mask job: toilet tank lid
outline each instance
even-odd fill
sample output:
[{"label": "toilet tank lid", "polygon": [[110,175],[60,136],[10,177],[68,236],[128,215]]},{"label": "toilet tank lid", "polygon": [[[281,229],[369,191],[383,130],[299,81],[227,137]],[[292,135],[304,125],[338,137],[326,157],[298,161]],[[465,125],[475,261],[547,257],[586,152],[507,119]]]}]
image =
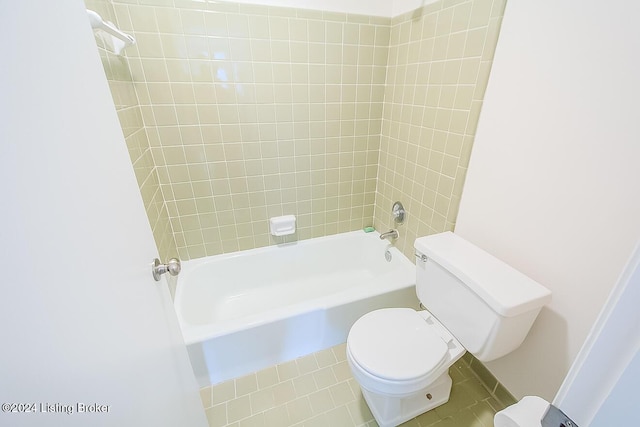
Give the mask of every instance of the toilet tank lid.
[{"label": "toilet tank lid", "polygon": [[511,317],[536,309],[540,308],[551,300],[551,291],[502,261],[452,232],[445,232],[418,238],[414,244],[417,253],[425,255],[454,275],[479,296],[495,311],[502,316]]}]

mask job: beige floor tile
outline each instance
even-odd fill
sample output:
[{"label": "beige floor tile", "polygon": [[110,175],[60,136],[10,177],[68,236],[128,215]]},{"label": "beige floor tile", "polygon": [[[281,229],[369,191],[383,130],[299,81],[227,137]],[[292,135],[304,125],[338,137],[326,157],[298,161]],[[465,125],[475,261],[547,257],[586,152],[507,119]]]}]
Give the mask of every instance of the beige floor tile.
[{"label": "beige floor tile", "polygon": [[495,411],[493,412],[497,412],[505,408],[505,406],[499,401],[493,397],[483,400]]},{"label": "beige floor tile", "polygon": [[211,387],[204,387],[200,389],[200,397],[204,408],[206,409],[212,406],[212,391]]},{"label": "beige floor tile", "polygon": [[[457,384],[452,388],[449,402],[434,409],[441,418],[444,419],[455,414],[476,403],[480,400],[475,389],[475,385],[471,379]],[[489,398],[490,396],[487,391],[483,398]]]},{"label": "beige floor tile", "polygon": [[347,380],[351,378],[351,372],[347,362],[346,361],[342,361],[332,366],[333,371],[337,381],[342,381]]},{"label": "beige floor tile", "polygon": [[331,394],[332,399],[335,406],[343,405],[348,403],[352,401],[356,398],[349,385],[347,381],[332,386],[328,389]]},{"label": "beige floor tile", "polygon": [[314,379],[319,390],[333,385],[337,383],[337,380],[335,376],[331,367],[330,366],[318,370],[313,373]]},{"label": "beige floor tile", "polygon": [[374,418],[368,406],[361,396],[359,398],[351,402],[349,402],[346,406],[348,410],[355,425],[359,425],[370,421],[374,419]]},{"label": "beige floor tile", "polygon": [[282,405],[271,409],[264,412],[264,419],[266,427],[272,427],[287,426],[291,425],[291,423],[288,412],[286,406]]},{"label": "beige floor tile", "polygon": [[307,420],[303,423],[304,427],[327,427],[330,425],[327,420],[325,414],[321,414]]},{"label": "beige floor tile", "polygon": [[226,403],[227,407],[227,417],[229,422],[239,421],[252,415],[251,410],[251,402],[249,396],[245,396],[231,400]]},{"label": "beige floor tile", "polygon": [[282,382],[299,376],[299,373],[297,364],[295,360],[283,364],[277,365],[277,369],[279,380]]},{"label": "beige floor tile", "polygon": [[250,417],[240,421],[239,423],[239,427],[265,427],[265,421],[263,412],[258,414]]},{"label": "beige floor tile", "polygon": [[221,403],[223,404],[216,405],[207,409],[205,412],[209,425],[213,427],[216,426],[227,426],[227,420],[226,403]]},{"label": "beige floor tile", "polygon": [[[429,425],[429,427],[464,427],[462,426],[458,425],[455,422],[451,417],[447,417],[447,418],[440,420],[433,424]],[[467,427],[468,426],[464,426],[465,427]]]},{"label": "beige floor tile", "polygon": [[296,362],[300,374],[310,373],[319,369],[315,356],[312,354],[298,359],[297,358]]},{"label": "beige floor tile", "polygon": [[350,427],[354,426],[354,422],[351,417],[348,410],[345,406],[341,406],[330,411],[325,414],[327,420],[328,426],[337,427]]},{"label": "beige floor tile", "polygon": [[487,401],[483,401],[469,408],[474,414],[481,422],[483,427],[493,427],[493,419],[495,414],[495,410],[489,405]]},{"label": "beige floor tile", "polygon": [[301,376],[292,380],[297,397],[301,397],[309,394],[318,390],[314,379],[312,374],[310,373]]},{"label": "beige floor tile", "polygon": [[451,417],[454,424],[458,426],[473,427],[485,427],[483,423],[477,418],[471,409],[467,408],[457,413]]},{"label": "beige floor tile", "polygon": [[236,396],[238,397],[255,392],[258,389],[257,384],[257,378],[255,373],[239,378],[235,380]]},{"label": "beige floor tile", "polygon": [[276,406],[274,393],[272,388],[266,388],[253,393],[250,395],[251,405],[254,414],[268,410]]},{"label": "beige floor tile", "polygon": [[314,416],[331,410],[336,407],[333,402],[331,395],[328,389],[323,389],[308,395],[309,399]]},{"label": "beige floor tile", "polygon": [[435,410],[432,410],[420,415],[413,420],[417,421],[420,427],[427,427],[432,425],[441,420],[440,416],[438,414]]},{"label": "beige floor tile", "polygon": [[492,396],[488,391],[477,378],[471,378],[458,384],[458,387],[462,389],[462,394],[468,394],[474,398],[478,401],[480,401],[488,398]]},{"label": "beige floor tile", "polygon": [[356,398],[360,398],[362,394],[361,389],[359,385],[354,378],[350,378],[348,381],[349,386],[351,387],[352,391],[356,397]]},{"label": "beige floor tile", "polygon": [[233,399],[236,397],[235,392],[235,385],[233,380],[231,380],[212,386],[212,404],[214,405],[228,401]]},{"label": "beige floor tile", "polygon": [[402,424],[401,423],[401,427],[422,427],[417,417]]},{"label": "beige floor tile", "polygon": [[293,380],[287,380],[289,381],[282,382],[272,387],[274,398],[274,402],[276,406],[279,406],[285,404],[290,401],[294,400],[298,397],[293,384]]},{"label": "beige floor tile", "polygon": [[346,343],[345,343],[332,347],[332,350],[336,358],[337,362],[346,361]]},{"label": "beige floor tile", "polygon": [[278,383],[279,381],[278,376],[277,369],[274,365],[274,367],[270,367],[257,372],[257,380],[259,389],[262,389],[270,387]]},{"label": "beige floor tile", "polygon": [[[205,409],[210,427],[378,427],[344,358],[345,344],[330,349],[271,367],[237,379],[201,389],[201,397],[204,407],[209,401],[211,406]],[[483,386],[465,361],[461,360],[451,368],[451,375],[454,381],[451,396],[448,403],[404,423],[402,427],[492,427],[494,413],[503,405]]]},{"label": "beige floor tile", "polygon": [[449,373],[452,379],[454,384],[458,383],[470,378],[474,378],[473,372],[471,370],[465,363],[460,360],[450,368]]},{"label": "beige floor tile", "polygon": [[331,348],[324,350],[315,353],[316,360],[320,368],[322,368],[336,364],[337,360]]},{"label": "beige floor tile", "polygon": [[312,409],[308,397],[302,397],[287,403],[287,409],[289,414],[290,422],[294,424],[305,420],[313,416]]}]

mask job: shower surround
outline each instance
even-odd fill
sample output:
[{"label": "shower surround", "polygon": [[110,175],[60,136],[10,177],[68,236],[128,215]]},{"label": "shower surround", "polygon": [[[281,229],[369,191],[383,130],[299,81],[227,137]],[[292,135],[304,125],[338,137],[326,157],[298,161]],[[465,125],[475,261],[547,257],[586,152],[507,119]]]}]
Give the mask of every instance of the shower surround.
[{"label": "shower surround", "polygon": [[[452,229],[504,8],[504,0],[439,1],[393,19],[322,11],[220,2],[149,0],[87,0],[85,4],[136,37],[138,44],[125,50],[126,59],[100,50],[123,129],[161,256],[176,255],[189,259],[355,230],[373,224],[380,229],[391,227],[391,202],[402,199],[408,212],[408,222],[401,227],[397,245],[409,257],[414,237]],[[295,213],[299,231],[291,238],[274,238],[268,234],[268,217]]]}]

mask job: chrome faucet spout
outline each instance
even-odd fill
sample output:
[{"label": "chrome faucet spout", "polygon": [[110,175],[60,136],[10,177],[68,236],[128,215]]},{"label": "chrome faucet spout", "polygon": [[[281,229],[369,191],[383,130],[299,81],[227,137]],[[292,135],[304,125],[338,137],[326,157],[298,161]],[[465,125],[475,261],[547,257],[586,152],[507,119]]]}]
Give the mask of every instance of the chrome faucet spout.
[{"label": "chrome faucet spout", "polygon": [[393,229],[387,232],[380,234],[380,239],[383,240],[389,238],[393,239],[397,239],[399,236],[399,234],[397,230]]}]

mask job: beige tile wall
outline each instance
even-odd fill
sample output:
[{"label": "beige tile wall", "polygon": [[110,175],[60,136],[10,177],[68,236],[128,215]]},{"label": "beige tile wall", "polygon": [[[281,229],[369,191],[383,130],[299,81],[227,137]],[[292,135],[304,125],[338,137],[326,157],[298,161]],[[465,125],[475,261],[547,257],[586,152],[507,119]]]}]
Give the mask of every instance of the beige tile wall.
[{"label": "beige tile wall", "polygon": [[[135,35],[139,44],[126,50],[126,59],[101,51],[133,162],[161,254],[178,253],[183,260],[358,229],[373,223],[380,231],[393,227],[390,212],[393,201],[402,200],[409,215],[396,244],[412,258],[412,241],[418,236],[448,230],[454,227],[469,157],[506,0],[443,0],[392,19],[232,3],[189,0],[108,0],[87,0],[103,8],[122,29]],[[298,232],[290,238],[274,238],[268,234],[268,217],[294,213],[298,219]]]},{"label": "beige tile wall", "polygon": [[[466,1],[444,0],[394,18],[391,32],[375,210],[375,225],[377,229],[398,228],[401,236],[395,244],[409,257],[413,259],[413,241],[419,236],[450,230],[454,228],[468,162],[504,10],[505,0],[482,0]],[[409,214],[404,225],[395,226],[391,217],[391,206],[395,200],[400,200]]]},{"label": "beige tile wall", "polygon": [[[177,254],[177,249],[169,221],[169,217],[160,188],[157,171],[152,158],[150,146],[128,63],[125,57],[115,55],[103,37],[103,33],[97,31],[96,39],[100,55],[133,166],[157,247],[161,258],[166,260]],[[107,0],[85,0],[86,7],[100,14],[103,19],[114,22],[116,18],[112,4]]]},{"label": "beige tile wall", "polygon": [[[398,227],[402,237],[395,243],[412,259],[414,237],[453,229],[476,127],[506,0],[441,1],[390,20],[380,18],[291,9],[185,0],[97,0],[86,0],[87,6],[136,36],[138,45],[119,57],[104,49],[98,38],[100,53],[156,242],[163,259],[178,253],[185,259],[279,243],[268,235],[267,217],[295,212],[299,228],[294,240],[358,229],[373,223],[380,231],[392,227],[391,203],[402,200],[408,212],[408,222]],[[351,407],[336,408],[359,423],[366,422]],[[492,390],[495,395],[508,394],[493,378]],[[219,406],[208,410],[210,421],[220,416]],[[328,412],[314,415],[317,422],[333,415]],[[291,411],[273,408],[289,418]]]},{"label": "beige tile wall", "polygon": [[137,37],[138,44],[126,51],[151,147],[151,151],[181,259],[188,259],[284,242],[268,234],[268,217],[295,213],[299,230],[291,239],[303,239],[359,229],[372,225],[390,28],[390,19],[315,11],[217,2],[153,0],[143,2],[112,1],[119,27]]}]

